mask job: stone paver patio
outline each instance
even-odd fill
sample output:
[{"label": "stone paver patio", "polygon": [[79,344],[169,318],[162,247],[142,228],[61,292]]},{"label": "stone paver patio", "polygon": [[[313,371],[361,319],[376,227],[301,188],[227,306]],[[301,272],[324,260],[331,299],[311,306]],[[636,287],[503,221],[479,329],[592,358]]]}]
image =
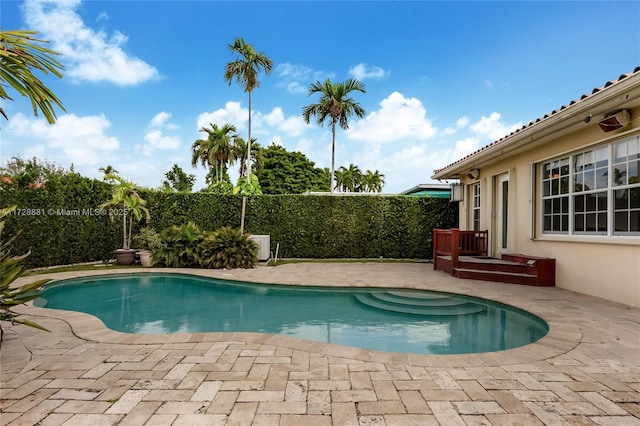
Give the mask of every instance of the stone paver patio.
[{"label": "stone paver patio", "polygon": [[[98,319],[85,314],[22,306],[20,310],[52,331],[48,333],[23,326],[4,324],[5,339],[1,349],[0,418],[1,425],[332,425],[640,425],[640,309],[554,288],[538,288],[451,278],[421,263],[303,263],[248,270],[219,271],[181,270],[177,272],[248,281],[290,284],[431,289],[478,296],[514,305],[539,315],[550,324],[549,334],[536,343],[518,349],[473,355],[422,355],[378,352],[257,333],[210,333],[167,335],[133,335],[108,330]],[[92,272],[50,274],[57,279],[86,275]],[[21,283],[43,277],[21,278]]]}]

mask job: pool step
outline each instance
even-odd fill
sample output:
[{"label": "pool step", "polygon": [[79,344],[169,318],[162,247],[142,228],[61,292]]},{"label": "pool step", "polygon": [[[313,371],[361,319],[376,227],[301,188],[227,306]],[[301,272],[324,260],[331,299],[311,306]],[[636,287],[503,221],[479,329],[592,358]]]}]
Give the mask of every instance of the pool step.
[{"label": "pool step", "polygon": [[472,314],[484,312],[486,309],[484,306],[463,300],[459,300],[453,299],[448,296],[439,297],[416,297],[415,294],[392,292],[375,292],[369,293],[356,294],[356,298],[359,302],[371,307],[383,310],[394,312],[427,316],[447,316]]},{"label": "pool step", "polygon": [[390,291],[386,292],[371,292],[370,295],[380,300],[387,302],[405,305],[434,307],[439,306],[455,306],[468,302],[463,300],[457,299],[445,294],[432,294],[416,292],[399,292]]}]

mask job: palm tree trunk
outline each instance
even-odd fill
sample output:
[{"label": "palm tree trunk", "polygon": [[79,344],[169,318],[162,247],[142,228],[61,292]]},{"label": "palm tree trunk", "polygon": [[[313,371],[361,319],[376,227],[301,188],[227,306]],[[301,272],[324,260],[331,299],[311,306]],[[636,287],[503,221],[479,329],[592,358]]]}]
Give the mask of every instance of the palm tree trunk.
[{"label": "palm tree trunk", "polygon": [[125,215],[126,209],[126,204],[123,204],[123,249],[128,249],[127,242],[127,234],[126,217],[126,213]]},{"label": "palm tree trunk", "polygon": [[335,122],[333,122],[332,125],[332,149],[331,170],[330,192],[332,195],[334,191],[334,185],[335,163]]},{"label": "palm tree trunk", "polygon": [[248,127],[247,156],[246,162],[247,166],[247,181],[250,182],[251,172],[251,154],[250,156],[251,150],[251,90],[248,93]]}]

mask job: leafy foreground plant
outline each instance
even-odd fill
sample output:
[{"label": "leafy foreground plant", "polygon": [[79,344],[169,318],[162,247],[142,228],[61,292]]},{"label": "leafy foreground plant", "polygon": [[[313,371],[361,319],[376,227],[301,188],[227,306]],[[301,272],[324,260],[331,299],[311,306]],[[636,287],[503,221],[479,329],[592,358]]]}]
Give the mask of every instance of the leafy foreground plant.
[{"label": "leafy foreground plant", "polygon": [[209,234],[202,243],[202,266],[208,268],[223,269],[221,268],[229,269],[242,268],[249,269],[254,267],[258,262],[257,256],[258,244],[240,231],[231,227],[223,227]]},{"label": "leafy foreground plant", "polygon": [[206,235],[193,221],[182,225],[174,225],[165,230],[161,234],[161,239],[164,246],[158,251],[153,254],[153,262],[156,264],[162,264],[168,267],[200,267],[202,263],[201,249],[200,245]]},{"label": "leafy foreground plant", "polygon": [[[0,209],[0,321],[9,321],[13,324],[17,323],[40,329],[46,331],[50,331],[34,322],[25,319],[17,318],[21,315],[14,312],[10,309],[39,297],[41,288],[49,279],[41,280],[19,287],[11,287],[11,284],[23,274],[23,268],[20,262],[30,254],[30,252],[19,256],[11,256],[12,244],[21,232],[14,234],[6,243],[2,241],[2,233],[5,223],[4,218],[9,215],[15,210],[15,206],[12,207]],[[4,332],[0,323],[0,344],[3,340],[3,336]]]}]

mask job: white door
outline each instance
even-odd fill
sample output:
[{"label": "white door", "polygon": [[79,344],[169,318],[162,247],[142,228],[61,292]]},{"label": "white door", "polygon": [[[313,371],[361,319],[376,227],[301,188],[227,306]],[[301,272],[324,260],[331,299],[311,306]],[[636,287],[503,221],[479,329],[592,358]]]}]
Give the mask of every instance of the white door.
[{"label": "white door", "polygon": [[508,251],[509,231],[509,225],[508,221],[509,213],[509,175],[506,173],[497,177],[496,219],[496,247],[498,253],[503,253]]}]

